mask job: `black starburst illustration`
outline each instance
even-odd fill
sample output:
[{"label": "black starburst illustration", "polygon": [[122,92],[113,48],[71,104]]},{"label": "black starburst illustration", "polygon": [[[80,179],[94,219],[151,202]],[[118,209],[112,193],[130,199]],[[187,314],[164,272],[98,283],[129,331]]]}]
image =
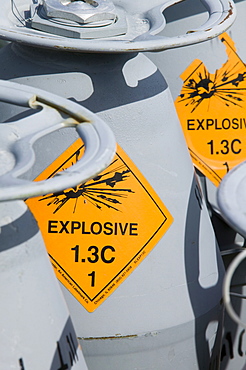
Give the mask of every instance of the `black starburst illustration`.
[{"label": "black starburst illustration", "polygon": [[236,56],[237,62],[232,65],[229,60],[224,65],[220,70],[216,70],[215,74],[211,75],[203,64],[203,61],[197,66],[195,68],[190,75],[184,82],[179,102],[186,102],[185,106],[191,106],[192,108],[191,112],[194,112],[197,107],[208,99],[215,98],[225,103],[226,107],[232,105],[242,107],[241,103],[243,100],[243,93],[246,89],[245,84],[242,83],[246,80],[246,67],[245,65],[232,47],[228,43],[225,38],[221,38],[221,41],[225,43]]},{"label": "black starburst illustration", "polygon": [[[78,199],[83,198],[83,202],[85,203],[89,202],[99,209],[105,206],[105,207],[110,208],[116,211],[120,211],[119,206],[121,204],[121,199],[127,197],[127,193],[134,193],[130,188],[116,188],[116,185],[121,182],[125,182],[131,176],[131,172],[125,164],[120,164],[118,157],[108,166],[107,171],[84,183],[80,184],[75,187],[56,193],[51,194],[43,197],[38,201],[48,201],[47,206],[55,205],[56,207],[53,213],[54,214],[60,210],[66,203],[74,200],[74,208],[73,212],[75,213],[77,205]],[[53,176],[61,169],[65,169],[64,166],[70,160],[74,157],[76,163],[81,155],[83,147],[82,145],[76,152],[53,173],[49,177],[49,178]]]}]

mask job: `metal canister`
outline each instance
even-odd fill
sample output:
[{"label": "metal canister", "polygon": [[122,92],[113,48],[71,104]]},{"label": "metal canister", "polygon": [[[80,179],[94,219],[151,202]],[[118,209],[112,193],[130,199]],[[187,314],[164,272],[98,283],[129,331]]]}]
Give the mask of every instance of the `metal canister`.
[{"label": "metal canister", "polygon": [[[218,206],[216,195],[219,184],[227,172],[245,160],[245,117],[246,91],[245,70],[246,50],[243,36],[245,29],[244,15],[246,6],[246,1],[235,1],[237,9],[237,16],[236,20],[230,29],[219,37],[202,44],[181,49],[170,50],[156,54],[151,53],[147,55],[158,67],[164,73],[175,101],[175,105],[186,139],[189,150],[203,189],[222,256],[226,268],[245,245],[245,238],[225,220]],[[232,369],[245,367],[245,349],[244,328],[233,321],[226,313],[221,358],[221,369]],[[165,13],[167,26],[162,33],[168,36],[176,34],[191,24],[198,24],[206,19],[206,14],[200,4],[191,0],[187,4],[181,3],[168,9]],[[241,319],[245,321],[245,307],[244,300],[239,300],[234,297],[238,312],[241,312]],[[241,273],[238,269],[235,273],[235,281],[244,281]],[[243,270],[243,264],[239,267]],[[182,13],[183,18],[179,19]]]},{"label": "metal canister", "polygon": [[[87,369],[68,309],[48,257],[43,240],[36,221],[23,200],[32,196],[42,195],[55,191],[65,190],[69,185],[73,186],[94,176],[108,165],[114,154],[115,141],[112,133],[104,123],[89,112],[76,104],[65,99],[39,90],[11,82],[5,81],[0,81],[0,100],[10,104],[13,108],[17,105],[29,108],[29,117],[14,120],[8,123],[0,123],[0,224],[1,228],[0,239],[0,273],[1,315],[0,319],[1,333],[0,340],[1,346],[0,363],[1,369],[48,369],[52,370],[63,369]],[[85,155],[75,166],[44,182],[32,182],[22,177],[34,161],[32,148],[35,141],[47,134],[65,126],[75,127],[81,137],[85,139],[86,143]],[[101,143],[97,146],[99,139]]]},{"label": "metal canister", "polygon": [[[116,155],[108,169],[88,182],[60,193],[38,198],[28,204],[38,221],[49,254],[62,287],[89,369],[197,369],[218,368],[222,322],[221,290],[224,270],[204,199],[197,181],[167,83],[156,66],[141,51],[157,51],[204,41],[224,31],[234,19],[233,3],[206,1],[210,12],[210,19],[203,27],[175,38],[166,38],[155,36],[166,25],[161,11],[176,1],[167,2],[97,1],[74,2],[48,1],[30,6],[28,1],[21,0],[13,12],[8,4],[4,7],[0,30],[0,36],[12,41],[0,53],[3,78],[42,88],[80,103],[106,120],[114,132],[118,145]],[[77,159],[82,153],[83,146],[71,132],[65,135],[59,134],[55,137],[42,139],[35,148],[47,161],[29,173],[30,178],[45,179]],[[14,110],[5,105],[0,106],[5,120],[28,114],[22,110]],[[52,152],[43,150],[52,143]],[[6,25],[6,13],[11,15]]]}]

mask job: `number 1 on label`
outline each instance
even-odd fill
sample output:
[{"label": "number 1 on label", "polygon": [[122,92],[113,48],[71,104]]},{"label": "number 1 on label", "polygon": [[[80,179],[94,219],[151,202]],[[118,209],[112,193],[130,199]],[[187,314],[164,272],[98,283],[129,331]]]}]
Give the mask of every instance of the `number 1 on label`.
[{"label": "number 1 on label", "polygon": [[95,285],[95,271],[93,271],[89,274],[87,275],[90,276],[91,276],[91,287],[94,287]]}]

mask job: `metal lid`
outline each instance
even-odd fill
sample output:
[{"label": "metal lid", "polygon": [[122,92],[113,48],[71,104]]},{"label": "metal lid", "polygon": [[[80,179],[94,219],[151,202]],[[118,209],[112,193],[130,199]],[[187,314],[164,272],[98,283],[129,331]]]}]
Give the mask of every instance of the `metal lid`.
[{"label": "metal lid", "polygon": [[105,53],[147,51],[158,51],[196,43],[215,37],[226,30],[233,22],[235,18],[235,8],[232,0],[201,0],[210,15],[206,23],[197,29],[187,30],[186,34],[173,37],[158,36],[159,32],[164,29],[166,23],[162,12],[168,7],[182,0],[143,0],[139,1],[128,0],[10,0],[5,0],[1,6],[0,21],[0,38],[40,47],[63,49],[67,51],[100,52]]}]

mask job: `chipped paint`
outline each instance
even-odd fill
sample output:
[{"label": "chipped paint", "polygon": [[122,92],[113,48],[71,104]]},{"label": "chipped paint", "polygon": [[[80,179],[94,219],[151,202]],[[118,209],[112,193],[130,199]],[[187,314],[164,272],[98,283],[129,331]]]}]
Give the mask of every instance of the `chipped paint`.
[{"label": "chipped paint", "polygon": [[91,341],[92,340],[108,340],[127,339],[131,339],[139,337],[140,336],[136,334],[134,335],[127,335],[123,336],[119,334],[114,335],[116,336],[100,337],[90,337],[86,338],[78,337],[79,340]]}]

